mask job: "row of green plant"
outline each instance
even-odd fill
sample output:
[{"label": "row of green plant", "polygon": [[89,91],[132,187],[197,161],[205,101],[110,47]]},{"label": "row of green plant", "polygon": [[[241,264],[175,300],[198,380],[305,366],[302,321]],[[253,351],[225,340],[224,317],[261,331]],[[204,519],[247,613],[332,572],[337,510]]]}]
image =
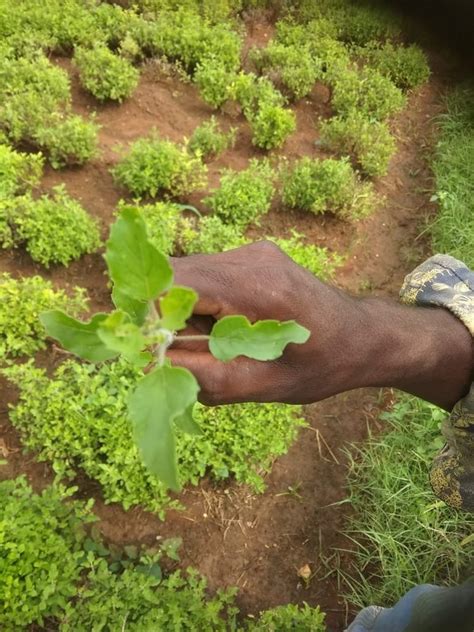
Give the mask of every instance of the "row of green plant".
[{"label": "row of green plant", "polygon": [[[474,554],[473,517],[466,513],[453,511],[442,501],[436,500],[427,483],[429,469],[436,452],[444,445],[439,428],[447,413],[443,411],[415,397],[402,395],[390,411],[382,414],[388,431],[381,436],[371,435],[366,443],[354,447],[348,454],[350,466],[348,499],[354,511],[344,532],[352,559],[351,566],[342,570],[335,557],[328,562],[338,575],[350,603],[361,608],[373,603],[391,605],[415,585],[425,583],[459,584],[466,579]],[[337,552],[345,556],[347,549]]]},{"label": "row of green plant", "polygon": [[163,571],[163,565],[174,568],[179,560],[180,539],[164,540],[153,549],[141,550],[134,546],[119,547],[104,544],[94,523],[97,519],[93,512],[93,503],[71,499],[76,489],[56,485],[47,487],[40,493],[35,493],[23,478],[0,482],[0,579],[2,587],[0,594],[0,625],[5,632],[27,629],[33,623],[41,629],[57,629],[63,632],[74,632],[118,630],[127,627],[139,630],[184,630],[284,632],[290,629],[300,629],[309,632],[325,632],[324,617],[319,608],[284,606],[263,612],[258,619],[237,621],[238,609],[235,605],[235,589],[227,589],[210,596],[206,589],[206,582],[194,569]]}]

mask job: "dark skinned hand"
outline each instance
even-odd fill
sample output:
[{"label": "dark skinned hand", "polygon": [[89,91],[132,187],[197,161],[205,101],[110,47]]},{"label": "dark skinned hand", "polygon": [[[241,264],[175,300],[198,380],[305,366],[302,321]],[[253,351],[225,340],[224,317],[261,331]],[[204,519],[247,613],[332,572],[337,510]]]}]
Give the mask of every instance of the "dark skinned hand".
[{"label": "dark skinned hand", "polygon": [[310,273],[296,264],[271,242],[258,243],[215,255],[197,255],[173,260],[176,283],[194,288],[200,295],[187,333],[209,333],[214,321],[228,315],[243,314],[252,322],[262,319],[295,320],[312,331],[309,341],[302,345],[289,344],[280,360],[263,362],[240,357],[228,363],[219,362],[208,352],[207,343],[176,343],[168,355],[173,363],[191,369],[201,385],[200,401],[211,404],[251,401],[299,403],[315,402],[340,392],[363,386],[388,386],[402,389],[448,409],[467,392],[471,380],[472,352],[471,336],[462,323],[444,309],[405,307],[394,301],[373,298],[359,299],[320,281]]}]

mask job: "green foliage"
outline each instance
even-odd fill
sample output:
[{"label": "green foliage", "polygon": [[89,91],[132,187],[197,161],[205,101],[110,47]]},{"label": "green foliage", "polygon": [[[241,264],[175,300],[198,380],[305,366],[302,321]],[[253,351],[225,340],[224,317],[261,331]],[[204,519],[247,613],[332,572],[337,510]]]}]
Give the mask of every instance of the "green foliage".
[{"label": "green foliage", "polygon": [[239,172],[228,170],[222,175],[219,189],[216,190],[203,200],[213,211],[217,215],[226,222],[234,224],[243,228],[254,222],[258,222],[259,218],[269,211],[274,191],[274,187],[272,182],[273,172],[270,166],[266,163],[253,160],[247,169]]},{"label": "green foliage", "polygon": [[370,211],[373,200],[371,184],[362,184],[347,159],[334,159],[316,160],[306,157],[296,162],[284,175],[282,199],[286,206],[310,211],[317,214],[329,211],[347,218],[355,218],[365,215]]},{"label": "green foliage", "polygon": [[433,163],[436,185],[436,193],[434,198],[439,204],[439,212],[431,228],[434,251],[447,253],[462,260],[470,267],[474,267],[474,216],[473,212],[474,184],[471,171],[472,159],[474,152],[474,87],[469,84],[457,88],[446,98],[447,112],[439,118],[440,136]]},{"label": "green foliage", "polygon": [[[84,254],[93,252],[100,247],[100,235],[97,221],[87,214],[79,203],[68,195],[63,185],[54,188],[52,196],[46,194],[35,200],[28,195],[12,199],[9,204],[5,205],[6,210],[4,218],[10,230],[11,241],[3,238],[3,247],[25,245],[33,260],[48,267],[52,264],[59,263],[66,265]],[[2,236],[0,232],[0,244],[2,244]],[[3,213],[0,208],[0,218]]]},{"label": "green foliage", "polygon": [[410,396],[403,396],[388,413],[382,415],[388,426],[388,432],[372,437],[350,454],[349,488],[350,492],[349,501],[354,512],[345,531],[355,558],[352,569],[343,575],[350,592],[349,601],[359,607],[372,603],[392,604],[407,591],[417,584],[428,583],[458,584],[462,579],[462,573],[472,560],[474,544],[471,538],[474,524],[471,516],[453,510],[435,498],[427,483],[429,469],[433,458],[443,443],[438,429],[446,414],[434,406]]},{"label": "green foliage", "polygon": [[273,40],[266,48],[255,48],[251,50],[251,58],[259,71],[271,75],[274,81],[281,84],[286,88],[293,99],[299,99],[309,94],[317,80],[322,78],[322,70],[320,66],[315,60],[309,48],[305,46],[289,45],[282,44]]},{"label": "green foliage", "polygon": [[224,64],[220,64],[214,57],[207,57],[197,65],[194,75],[194,80],[198,87],[201,95],[204,101],[215,108],[219,108],[229,97],[231,83],[233,78],[228,69]]},{"label": "green foliage", "polygon": [[343,258],[335,253],[330,253],[327,248],[317,246],[313,244],[304,244],[304,236],[293,230],[290,238],[269,238],[299,265],[307,269],[320,279],[325,280],[331,279],[337,269],[343,262]]},{"label": "green foliage", "polygon": [[190,151],[205,158],[217,156],[227,149],[233,147],[235,143],[237,128],[231,128],[226,134],[221,130],[214,115],[211,118],[205,121],[195,129],[189,141],[188,147]]},{"label": "green foliage", "polygon": [[41,154],[28,154],[17,151],[7,145],[0,143],[0,199],[5,199],[15,195],[23,193],[38,184],[42,174],[44,160]]},{"label": "green foliage", "polygon": [[259,619],[255,622],[248,623],[245,629],[254,632],[287,632],[293,630],[303,632],[326,632],[326,627],[324,623],[325,615],[320,611],[319,607],[311,608],[306,602],[301,606],[290,604],[281,606],[262,612]]},{"label": "green foliage", "polygon": [[197,223],[190,220],[185,220],[181,225],[178,243],[184,254],[188,255],[201,253],[204,254],[210,254],[224,251],[242,246],[247,242],[240,227],[233,224],[224,223],[217,215],[203,217]]},{"label": "green foliage", "polygon": [[71,102],[69,78],[65,71],[50,63],[45,56],[37,54],[17,59],[3,58],[0,63],[0,128],[4,129],[13,142],[26,141],[42,149],[50,158],[51,164],[56,168],[69,164],[82,164],[96,154],[98,126],[92,120],[88,121],[77,115],[71,114]]},{"label": "green foliage", "polygon": [[[44,371],[28,364],[11,367],[4,372],[20,389],[20,401],[10,413],[11,422],[22,432],[24,446],[39,452],[39,459],[51,461],[59,475],[72,474],[78,466],[89,476],[100,483],[106,502],[119,502],[126,508],[139,504],[164,516],[165,508],[178,506],[168,495],[164,485],[148,472],[142,463],[132,436],[132,430],[127,411],[127,398],[140,376],[140,370],[120,361],[94,366],[68,360],[58,368],[50,380]],[[251,484],[255,490],[262,490],[264,486],[261,474],[269,470],[275,457],[286,452],[303,422],[300,408],[283,405],[241,404],[212,408],[197,405],[195,418],[202,431],[202,435],[177,434],[177,449],[182,483],[195,483],[208,472],[215,478],[224,479],[234,475],[239,482]]]},{"label": "green foliage", "polygon": [[283,106],[285,102],[283,95],[278,91],[270,80],[265,77],[258,77],[252,73],[246,73],[242,71],[235,77],[230,90],[230,96],[238,102],[242,108],[244,114],[248,120],[258,112],[259,108],[264,104],[266,105]]},{"label": "green foliage", "polygon": [[120,211],[124,208],[135,208],[140,212],[145,222],[149,239],[156,249],[168,255],[174,254],[174,246],[181,229],[181,217],[182,209],[179,205],[168,202],[157,202],[153,204],[139,205],[134,206],[120,202],[117,210]]},{"label": "green foliage", "polygon": [[252,141],[255,146],[268,150],[282,146],[289,135],[295,131],[296,127],[296,117],[292,110],[284,108],[278,105],[274,105],[270,103],[263,103],[258,110],[258,112],[250,118],[250,124],[253,135]]},{"label": "green foliage", "polygon": [[205,580],[190,568],[185,576],[176,571],[162,580],[146,571],[146,565],[140,564],[139,570],[135,567],[129,567],[119,574],[112,572],[106,560],[95,559],[89,564],[90,568],[86,585],[80,588],[77,602],[71,606],[67,615],[63,619],[59,628],[61,632],[76,632],[80,630],[93,630],[97,632],[122,629],[125,621],[130,629],[143,630],[212,630],[218,632],[225,632],[231,625],[234,630],[236,609],[232,606],[235,590],[220,591],[211,599],[207,597]]},{"label": "green foliage", "polygon": [[24,278],[17,280],[5,273],[0,276],[0,303],[2,307],[0,311],[0,360],[25,355],[31,355],[39,349],[45,348],[45,332],[39,321],[39,313],[49,309],[65,309],[74,314],[78,314],[86,309],[86,302],[83,291],[77,288],[69,296],[62,290],[54,290],[50,282],[38,276]]},{"label": "green foliage", "polygon": [[94,519],[90,512],[90,505],[79,501],[63,501],[76,490],[60,487],[48,487],[39,495],[35,494],[23,478],[0,482],[0,579],[2,587],[0,594],[0,626],[5,630],[19,630],[32,623],[43,624],[46,617],[60,616],[66,608],[68,600],[75,595],[83,557],[82,544],[85,537],[84,525]]},{"label": "green foliage", "polygon": [[354,68],[346,68],[340,70],[332,80],[333,85],[332,100],[332,106],[339,115],[347,117],[353,112],[364,116],[370,120],[382,121],[392,114],[401,110],[405,104],[405,98],[403,94],[390,79],[372,68],[365,68],[361,70]]},{"label": "green foliage", "polygon": [[120,185],[124,186],[132,193],[137,196],[147,195],[154,198],[158,192],[164,192],[174,196],[184,195],[202,187],[206,184],[206,178],[207,168],[202,163],[200,158],[189,154],[186,147],[179,146],[170,141],[161,139],[155,131],[147,138],[142,138],[133,143],[128,153],[117,165],[112,171],[113,176]]},{"label": "green foliage", "polygon": [[76,48],[74,56],[74,61],[79,70],[79,74],[82,85],[100,101],[113,100],[121,102],[131,96],[138,84],[139,72],[129,61],[113,53],[105,45],[97,45],[92,48]]},{"label": "green foliage", "polygon": [[386,123],[375,121],[370,121],[362,114],[353,111],[347,118],[341,117],[334,117],[321,123],[320,132],[320,141],[325,147],[342,155],[348,155],[352,156],[365,174],[375,177],[386,175],[389,166],[390,160],[396,149],[395,141]]},{"label": "green foliage", "polygon": [[389,77],[396,86],[403,90],[409,90],[417,87],[423,84],[429,79],[430,71],[426,54],[416,45],[402,46],[404,45],[395,46],[390,42],[380,45],[374,42],[369,44],[359,51],[362,58],[369,63],[371,68],[375,68],[383,75]]}]

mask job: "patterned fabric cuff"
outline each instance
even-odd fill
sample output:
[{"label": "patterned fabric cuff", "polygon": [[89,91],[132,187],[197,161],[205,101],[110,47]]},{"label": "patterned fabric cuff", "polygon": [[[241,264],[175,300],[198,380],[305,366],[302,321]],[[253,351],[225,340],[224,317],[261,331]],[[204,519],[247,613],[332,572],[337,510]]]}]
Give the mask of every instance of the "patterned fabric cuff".
[{"label": "patterned fabric cuff", "polygon": [[[442,431],[447,444],[435,460],[430,475],[431,482],[434,492],[448,504],[456,508],[474,511],[474,385],[472,385],[469,394],[455,406],[449,418],[443,425]],[[400,293],[401,301],[406,304],[425,306],[436,306],[448,309],[463,322],[474,337],[474,274],[461,262],[450,256],[444,255],[435,255],[422,264],[406,277]]]}]

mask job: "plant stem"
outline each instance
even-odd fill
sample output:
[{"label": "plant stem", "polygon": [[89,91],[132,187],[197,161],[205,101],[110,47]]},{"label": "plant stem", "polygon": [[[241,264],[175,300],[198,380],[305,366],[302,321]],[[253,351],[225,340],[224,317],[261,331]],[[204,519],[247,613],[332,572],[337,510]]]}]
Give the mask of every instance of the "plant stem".
[{"label": "plant stem", "polygon": [[182,336],[178,336],[174,339],[177,341],[183,341],[187,342],[196,341],[206,341],[210,340],[210,336],[208,335],[184,335]]}]

